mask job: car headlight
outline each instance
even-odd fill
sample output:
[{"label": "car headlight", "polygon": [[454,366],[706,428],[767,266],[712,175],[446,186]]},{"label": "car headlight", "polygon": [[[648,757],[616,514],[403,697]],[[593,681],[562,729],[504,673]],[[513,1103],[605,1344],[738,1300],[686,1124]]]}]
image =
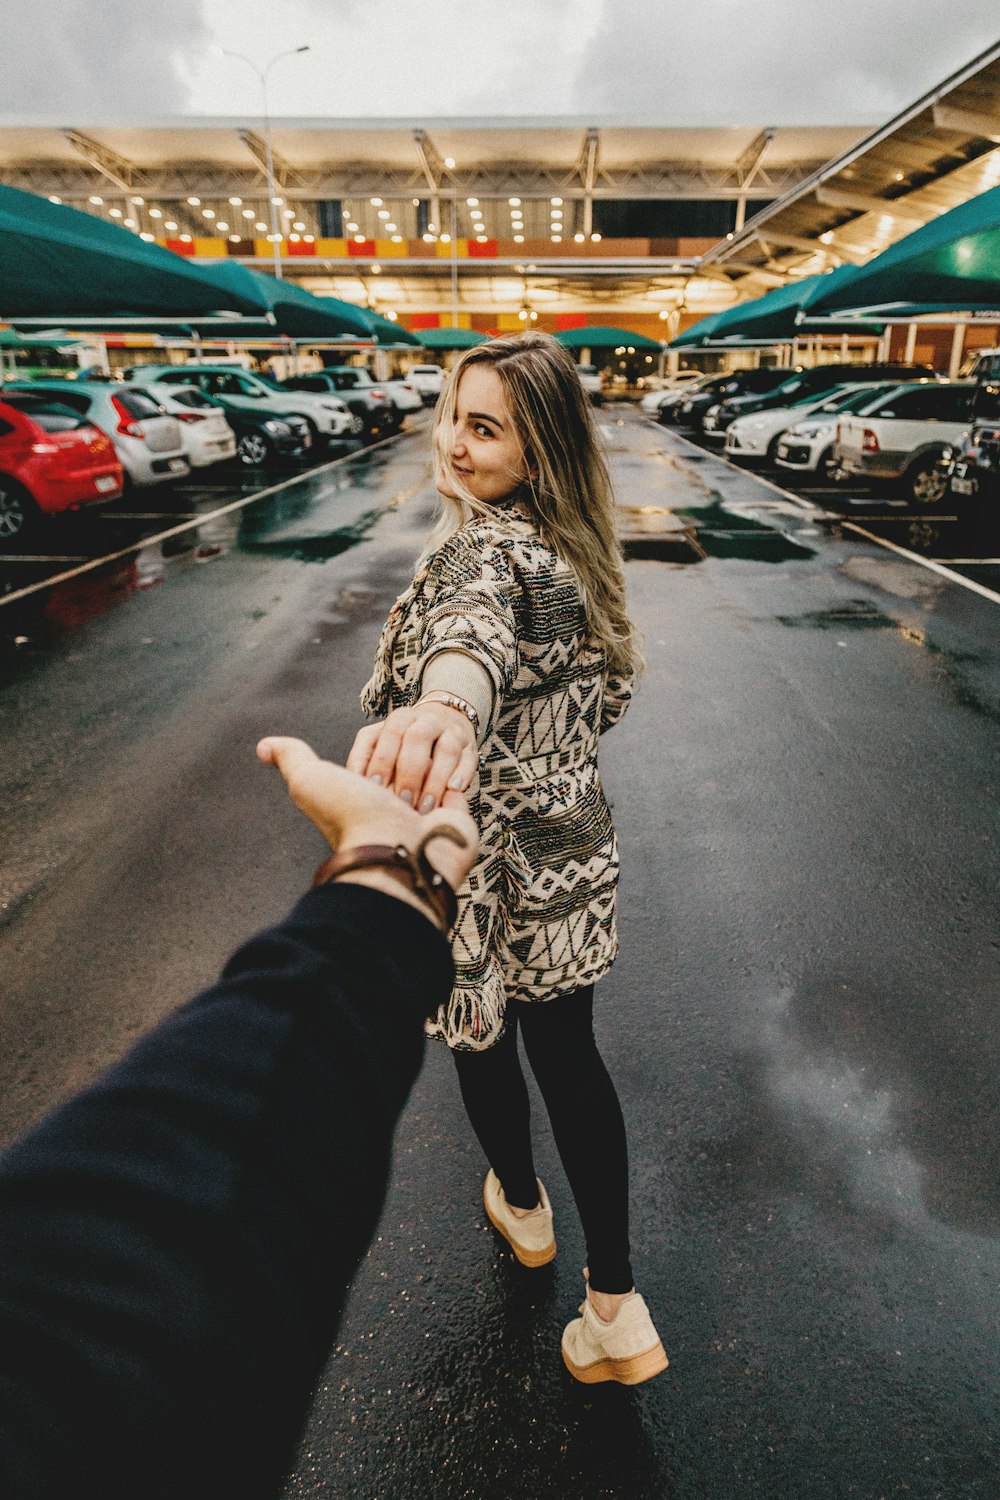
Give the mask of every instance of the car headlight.
[{"label": "car headlight", "polygon": [[324,403],[326,409],[343,414],[347,411],[345,404],[339,401],[328,401]]},{"label": "car headlight", "polygon": [[804,426],[790,430],[786,433],[786,437],[794,437],[799,439],[810,440],[816,439],[822,435],[825,429],[818,425],[816,426]]}]

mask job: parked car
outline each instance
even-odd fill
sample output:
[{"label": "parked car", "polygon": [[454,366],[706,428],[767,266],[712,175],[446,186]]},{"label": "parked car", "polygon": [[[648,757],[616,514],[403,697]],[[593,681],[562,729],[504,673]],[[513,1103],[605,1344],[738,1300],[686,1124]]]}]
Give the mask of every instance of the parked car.
[{"label": "parked car", "polygon": [[408,412],[422,409],[423,401],[415,386],[401,378],[393,381],[376,381],[368,370],[362,366],[328,366],[324,373],[335,375],[338,381],[338,387],[347,401],[349,391],[365,391],[372,395],[378,394],[388,402],[394,427],[400,428]]},{"label": "parked car", "polygon": [[656,397],[656,403],[650,412],[663,425],[676,418],[677,409],[692,393],[705,390],[713,380],[717,381],[723,378],[716,375],[703,374],[696,379],[675,390],[669,390],[653,393]]},{"label": "parked car", "polygon": [[601,405],[603,401],[603,393],[601,376],[597,366],[589,363],[579,363],[576,367],[581,384],[591,403],[595,405]]},{"label": "parked car", "polygon": [[[749,462],[775,462],[779,444],[785,431],[806,415],[834,415],[851,402],[859,394],[859,388],[854,386],[840,386],[821,396],[811,395],[788,407],[772,408],[738,418],[730,424],[725,434],[725,455]],[[862,386],[860,390],[870,397],[877,386]]]},{"label": "parked car", "polygon": [[788,373],[787,369],[765,368],[732,371],[706,386],[690,392],[676,409],[676,420],[680,425],[697,430],[701,430],[704,418],[712,407],[744,393],[754,395],[768,392],[786,380]]},{"label": "parked car", "polygon": [[936,380],[936,374],[930,366],[898,363],[869,364],[835,363],[798,371],[788,375],[784,381],[767,392],[727,398],[723,410],[715,416],[714,430],[720,436],[736,418],[772,407],[786,406],[812,394],[821,395],[838,385],[887,381]]},{"label": "parked car", "polygon": [[1000,360],[990,351],[992,358],[981,359],[976,369],[977,379],[971,402],[971,424],[941,456],[951,494],[966,502],[984,500],[995,505],[1000,498]]},{"label": "parked car", "polygon": [[126,484],[146,486],[182,477],[190,471],[178,420],[167,413],[153,394],[144,388],[105,381],[47,379],[13,383],[5,389],[47,394],[86,419],[109,436],[125,473]]},{"label": "parked car", "polygon": [[48,395],[0,389],[0,547],[25,535],[40,516],[76,510],[85,505],[117,499],[123,491],[124,473],[110,438],[85,418]]},{"label": "parked car", "polygon": [[158,399],[168,413],[179,421],[186,455],[192,468],[200,468],[232,458],[236,454],[237,442],[234,430],[228,421],[225,412],[193,386],[178,386],[158,391]]},{"label": "parked car", "polygon": [[[842,475],[835,453],[836,428],[840,413],[848,412],[865,412],[885,394],[895,389],[898,383],[892,382],[870,386],[862,385],[852,388],[839,387],[835,395],[808,410],[810,414],[801,416],[779,436],[775,453],[776,466],[804,473],[814,473],[823,482],[832,482]],[[738,419],[728,431],[745,421],[755,420],[750,417]]]},{"label": "parked car", "polygon": [[644,392],[640,404],[641,409],[649,415],[656,416],[662,403],[669,400],[678,400],[706,378],[702,372],[691,370],[684,370],[671,377],[648,377],[644,383]]},{"label": "parked car", "polygon": [[352,437],[353,417],[342,400],[333,394],[288,391],[248,371],[223,365],[189,363],[185,365],[133,367],[128,375],[154,391],[162,386],[195,385],[207,395],[221,395],[232,404],[259,411],[266,411],[277,417],[300,416],[307,422],[313,446],[322,438],[331,441],[342,441]]},{"label": "parked car", "polygon": [[396,429],[397,424],[394,406],[381,386],[371,382],[366,371],[349,367],[333,367],[302,375],[290,376],[278,384],[278,389],[318,393],[329,392],[338,396],[346,404],[354,419],[355,435],[375,439],[383,438]]},{"label": "parked car", "polygon": [[444,380],[444,371],[440,366],[427,364],[413,365],[407,373],[407,379],[414,387],[420,395],[424,405],[434,405],[443,390]]},{"label": "parked car", "polygon": [[[169,399],[179,407],[199,414],[213,409],[222,416],[233,436],[233,455],[244,465],[254,467],[306,455],[312,446],[309,429],[304,419],[297,417],[276,417],[271,413],[245,409],[218,396],[207,396],[196,386],[170,386]],[[183,421],[180,409],[176,414]]]},{"label": "parked car", "polygon": [[971,381],[900,385],[877,400],[865,413],[846,414],[839,419],[836,434],[836,457],[844,474],[872,481],[900,481],[910,501],[919,505],[938,503],[947,493],[948,481],[940,460],[944,449],[956,441],[968,425],[974,385]]},{"label": "parked car", "polygon": [[408,413],[422,409],[423,401],[415,386],[405,376],[397,374],[382,382],[388,396],[395,405],[400,418],[404,420]]}]

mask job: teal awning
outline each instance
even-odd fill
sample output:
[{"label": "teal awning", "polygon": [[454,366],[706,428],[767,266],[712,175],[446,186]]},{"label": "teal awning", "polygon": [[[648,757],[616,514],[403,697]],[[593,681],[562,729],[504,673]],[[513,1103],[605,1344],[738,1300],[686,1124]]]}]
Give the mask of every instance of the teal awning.
[{"label": "teal awning", "polygon": [[468,349],[490,341],[490,336],[467,329],[450,327],[438,327],[419,330],[415,336],[419,345],[428,350],[439,351]]},{"label": "teal awning", "polygon": [[668,349],[690,348],[700,346],[713,332],[722,314],[716,313],[702,318],[698,320],[676,336],[668,345]]},{"label": "teal awning", "polygon": [[581,328],[562,330],[554,335],[556,340],[568,348],[576,350],[584,348],[607,350],[621,347],[632,348],[638,352],[659,351],[665,346],[643,335],[619,328],[595,325]]},{"label": "teal awning", "polygon": [[259,297],[221,289],[219,282],[180,256],[94,216],[12,187],[0,185],[0,318],[39,317],[71,322],[74,315],[127,314],[181,316],[224,310],[239,314],[263,311]]},{"label": "teal awning", "polygon": [[801,311],[808,316],[850,315],[889,316],[917,316],[921,312],[990,312],[1000,310],[1000,187],[995,187],[938,217],[902,239],[863,266],[844,265],[821,278]]},{"label": "teal awning", "polygon": [[21,351],[42,348],[71,348],[87,341],[77,336],[58,329],[37,333],[20,333],[13,329],[0,329],[0,349],[16,351]]},{"label": "teal awning", "polygon": [[368,321],[373,335],[380,346],[387,347],[393,346],[420,347],[421,339],[402,327],[395,321],[369,310],[365,310],[364,315]]},{"label": "teal awning", "polygon": [[255,299],[259,309],[271,315],[278,332],[301,338],[331,334],[352,333],[365,336],[371,332],[370,316],[364,310],[331,297],[317,297],[292,281],[249,268],[234,260],[221,260],[205,266],[205,274],[224,292]]},{"label": "teal awning", "polygon": [[765,347],[778,343],[788,343],[811,332],[833,334],[844,333],[877,332],[873,329],[862,329],[842,320],[833,325],[813,326],[802,322],[804,306],[825,277],[815,276],[796,280],[754,299],[739,303],[692,326],[670,344],[671,348],[699,346],[717,349],[755,347]]}]

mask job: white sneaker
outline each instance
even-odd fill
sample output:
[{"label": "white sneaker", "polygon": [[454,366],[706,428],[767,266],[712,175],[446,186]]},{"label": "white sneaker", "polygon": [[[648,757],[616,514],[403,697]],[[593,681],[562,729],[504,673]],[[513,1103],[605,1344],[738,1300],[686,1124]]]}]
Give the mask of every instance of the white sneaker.
[{"label": "white sneaker", "polygon": [[627,1385],[642,1383],[665,1370],[669,1362],[643,1298],[634,1292],[620,1306],[615,1318],[609,1323],[599,1318],[587,1296],[579,1309],[582,1316],[567,1324],[562,1339],[562,1355],[567,1368],[576,1379],[585,1383],[615,1381]]},{"label": "white sneaker", "polygon": [[524,1218],[518,1218],[511,1212],[500,1182],[491,1168],[484,1182],[484,1202],[486,1213],[491,1223],[508,1242],[521,1265],[534,1268],[547,1264],[554,1259],[556,1252],[551,1205],[543,1184],[537,1179],[540,1206]]}]

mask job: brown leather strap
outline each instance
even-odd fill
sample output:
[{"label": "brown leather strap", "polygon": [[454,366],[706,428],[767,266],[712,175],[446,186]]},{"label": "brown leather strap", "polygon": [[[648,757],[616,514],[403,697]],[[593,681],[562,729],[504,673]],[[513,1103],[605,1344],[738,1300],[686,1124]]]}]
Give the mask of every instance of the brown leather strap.
[{"label": "brown leather strap", "polygon": [[312,879],[312,886],[324,884],[349,871],[365,868],[381,868],[408,881],[415,893],[429,903],[438,914],[444,931],[448,933],[454,924],[457,912],[457,900],[454,890],[445,878],[430,863],[424,851],[427,844],[436,837],[444,837],[463,848],[467,840],[455,829],[447,825],[439,825],[426,834],[413,853],[403,845],[369,845],[336,852],[320,865]]}]

